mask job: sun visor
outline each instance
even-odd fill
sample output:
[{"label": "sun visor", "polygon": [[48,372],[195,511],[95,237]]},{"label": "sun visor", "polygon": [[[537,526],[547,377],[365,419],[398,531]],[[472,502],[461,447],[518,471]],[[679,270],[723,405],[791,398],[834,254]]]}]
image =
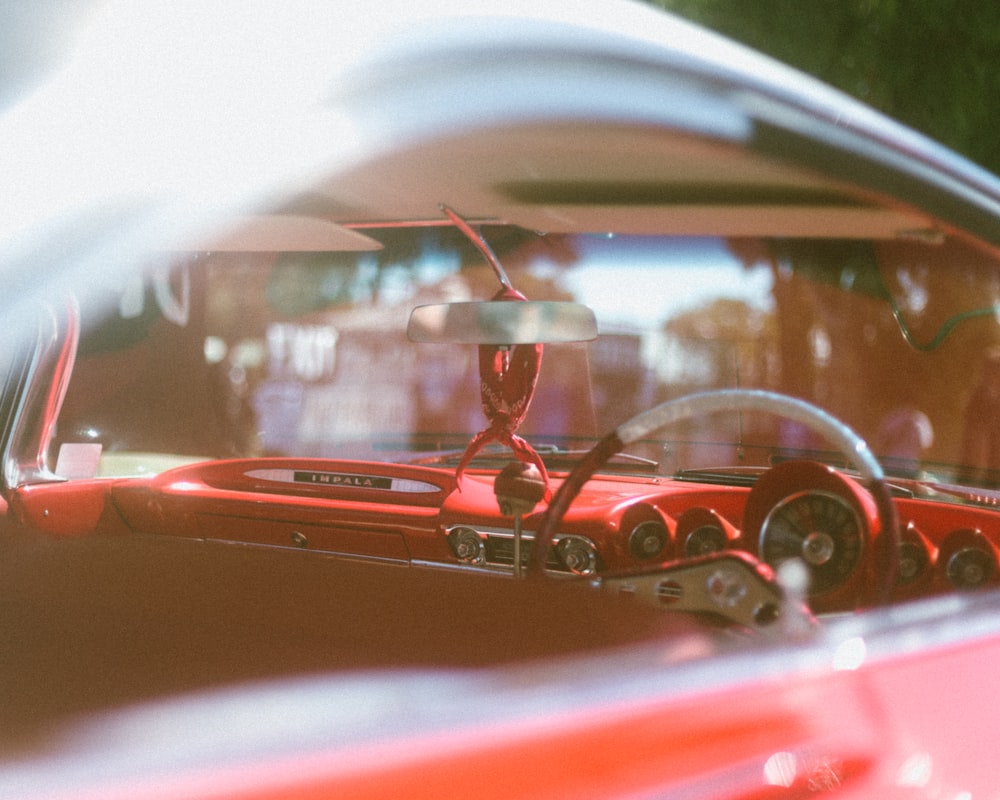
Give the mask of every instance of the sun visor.
[{"label": "sun visor", "polygon": [[376,251],[383,247],[380,243],[362,233],[319,218],[294,215],[255,215],[240,218],[230,226],[214,235],[205,237],[184,249],[235,252],[279,252]]}]

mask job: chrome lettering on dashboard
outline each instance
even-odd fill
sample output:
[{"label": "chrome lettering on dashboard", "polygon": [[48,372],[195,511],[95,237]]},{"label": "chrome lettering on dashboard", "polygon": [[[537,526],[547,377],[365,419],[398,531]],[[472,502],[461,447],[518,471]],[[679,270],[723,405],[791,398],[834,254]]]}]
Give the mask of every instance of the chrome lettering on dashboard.
[{"label": "chrome lettering on dashboard", "polygon": [[370,475],[333,473],[329,472],[305,471],[296,470],[293,474],[293,480],[297,483],[304,483],[359,488],[390,490],[393,488],[392,479]]},{"label": "chrome lettering on dashboard", "polygon": [[440,487],[424,481],[380,475],[369,475],[357,473],[344,473],[327,471],[283,468],[261,468],[246,471],[244,475],[249,478],[287,484],[307,485],[319,487],[332,487],[366,489],[414,494],[432,493],[441,491]]}]

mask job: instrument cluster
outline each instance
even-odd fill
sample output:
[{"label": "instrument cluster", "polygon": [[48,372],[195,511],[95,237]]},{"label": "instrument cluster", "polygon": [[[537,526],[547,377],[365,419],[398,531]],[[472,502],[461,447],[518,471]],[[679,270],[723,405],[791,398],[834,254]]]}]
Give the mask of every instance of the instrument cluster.
[{"label": "instrument cluster", "polygon": [[[918,496],[900,487],[893,492],[896,533],[885,530],[875,502],[862,482],[829,466],[813,461],[790,461],[771,468],[753,482],[738,481],[733,485],[598,477],[586,485],[565,518],[546,566],[550,572],[589,576],[655,570],[667,565],[723,552],[746,553],[776,571],[789,560],[801,561],[808,577],[807,599],[815,612],[847,610],[869,602],[884,565],[877,557],[878,549],[895,551],[889,600],[986,587],[1000,581],[1000,515],[995,509]],[[500,515],[483,516],[478,495],[453,493],[442,507],[443,528],[453,557],[461,564],[502,571],[512,569],[514,529]],[[525,516],[521,559],[527,563],[541,510]]]}]

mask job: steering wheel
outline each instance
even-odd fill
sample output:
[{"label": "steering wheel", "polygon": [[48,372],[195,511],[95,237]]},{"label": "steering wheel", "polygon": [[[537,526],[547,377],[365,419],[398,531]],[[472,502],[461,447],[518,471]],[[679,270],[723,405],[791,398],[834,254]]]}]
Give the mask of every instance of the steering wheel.
[{"label": "steering wheel", "polygon": [[863,483],[874,499],[879,530],[872,556],[876,573],[881,579],[866,587],[863,601],[873,605],[886,603],[895,579],[899,535],[895,510],[881,467],[863,439],[841,421],[809,402],[782,394],[760,390],[729,389],[693,394],[665,402],[635,416],[601,439],[581,460],[565,479],[539,521],[527,575],[543,575],[548,552],[564,515],[586,482],[611,458],[627,446],[643,439],[660,428],[700,415],[723,411],[741,412],[752,411],[769,413],[803,424],[826,438],[856,467]]}]

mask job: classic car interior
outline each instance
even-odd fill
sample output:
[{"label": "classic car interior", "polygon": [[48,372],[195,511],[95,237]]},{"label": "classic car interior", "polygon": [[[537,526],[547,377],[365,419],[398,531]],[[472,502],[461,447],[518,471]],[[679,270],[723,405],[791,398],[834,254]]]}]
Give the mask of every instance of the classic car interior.
[{"label": "classic car interior", "polygon": [[[56,719],[165,694],[277,675],[406,666],[477,667],[661,641],[665,663],[807,634],[825,620],[892,603],[992,587],[1000,580],[1000,450],[990,448],[1000,263],[979,222],[940,192],[917,190],[903,168],[874,176],[819,168],[852,148],[851,139],[805,149],[770,120],[779,108],[731,97],[728,106],[690,126],[606,119],[521,122],[421,139],[299,188],[276,203],[164,244],[163,253],[117,283],[95,282],[40,310],[33,334],[9,359],[0,407],[5,445],[0,687],[4,745],[24,745]],[[740,104],[756,114],[751,147]]]},{"label": "classic car interior", "polygon": [[[978,297],[948,295],[930,323],[906,319],[904,282],[914,248],[966,261],[971,274],[998,275],[995,264],[963,243],[935,237],[858,240],[742,236],[723,210],[720,236],[607,234],[548,234],[466,220],[449,209],[416,224],[334,226],[336,251],[269,249],[301,230],[279,216],[251,226],[225,247],[177,257],[106,303],[75,301],[42,317],[37,340],[10,371],[4,397],[13,432],[7,460],[5,592],[7,640],[17,646],[4,708],[12,731],[23,737],[47,718],[239,676],[405,664],[488,664],[660,638],[708,637],[714,648],[799,634],[829,615],[995,584],[1000,531],[991,470],[945,460],[962,438],[939,423],[957,402],[933,413],[937,445],[910,428],[891,441],[844,396],[838,398],[864,436],[837,416],[788,392],[802,372],[773,369],[781,330],[762,328],[751,304],[793,282],[786,304],[828,302],[836,317],[858,302],[882,327],[858,330],[861,347],[884,335],[897,340],[893,357],[941,364],[946,354],[905,341],[991,324]],[[748,293],[707,330],[599,328],[591,310],[547,279],[588,248],[645,258],[649,251],[725,263],[709,280],[722,295]],[[782,352],[822,377],[822,341],[808,339]],[[773,219],[801,235],[813,222]],[[535,249],[564,263],[539,269]],[[741,337],[743,325],[759,326],[752,343]]]}]

